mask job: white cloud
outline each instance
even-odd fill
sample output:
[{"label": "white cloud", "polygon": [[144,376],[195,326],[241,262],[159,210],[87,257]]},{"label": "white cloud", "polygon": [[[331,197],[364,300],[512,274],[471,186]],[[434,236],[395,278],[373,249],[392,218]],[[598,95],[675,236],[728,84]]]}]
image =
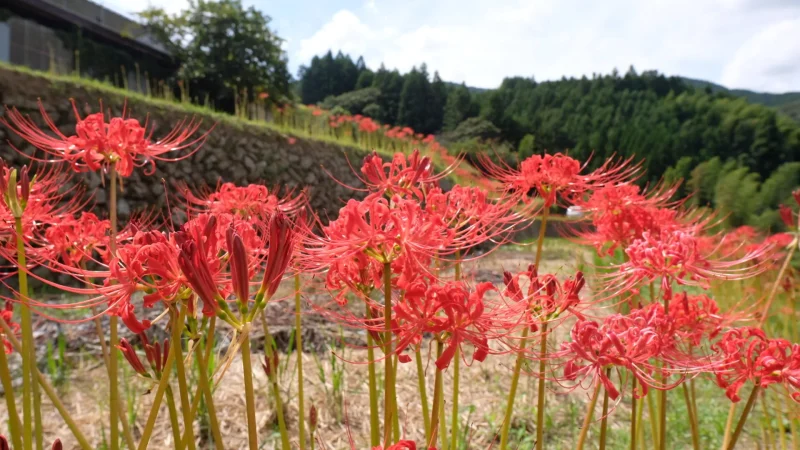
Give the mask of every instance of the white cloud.
[{"label": "white cloud", "polygon": [[739,48],[731,62],[726,66],[723,72],[722,82],[726,85],[732,87],[746,87],[759,90],[788,91],[800,89],[800,36],[800,19],[783,21],[770,25],[754,36]]},{"label": "white cloud", "polygon": [[[775,91],[785,89],[790,75],[780,75],[780,64],[762,55],[758,61],[771,64],[756,76],[744,70],[757,55],[757,47],[767,45],[765,38],[755,41],[761,30],[791,18],[800,19],[796,0],[648,0],[608,0],[604,2],[588,2],[580,0],[440,0],[435,2],[409,0],[402,2],[382,2],[380,14],[362,14],[348,10],[339,11],[314,34],[301,41],[296,53],[289,56],[299,64],[306,64],[313,56],[331,49],[362,56],[374,68],[381,63],[404,71],[425,61],[431,71],[438,70],[443,78],[482,87],[495,87],[506,76],[534,76],[539,80],[610,72],[614,67],[623,72],[632,64],[638,71],[656,69],[662,72],[719,81],[732,79],[734,73],[740,73],[735,80],[743,86]],[[788,41],[800,42],[800,26],[795,22],[793,31],[786,24],[776,32],[783,34],[787,43],[775,43],[774,58],[800,54]]]},{"label": "white cloud", "polygon": [[327,23],[311,37],[300,41],[300,46],[297,56],[304,61],[310,60],[313,56],[322,54],[331,49],[335,51],[339,49],[356,54],[364,54],[376,39],[377,33],[365,24],[354,14],[346,9],[334,14],[331,20]]}]

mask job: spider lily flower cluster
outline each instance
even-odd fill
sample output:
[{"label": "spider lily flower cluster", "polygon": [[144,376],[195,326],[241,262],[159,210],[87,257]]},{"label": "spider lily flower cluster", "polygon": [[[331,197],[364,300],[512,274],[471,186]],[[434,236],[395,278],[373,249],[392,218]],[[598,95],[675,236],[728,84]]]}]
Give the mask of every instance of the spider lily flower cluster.
[{"label": "spider lily flower cluster", "polygon": [[[458,169],[459,159],[438,171],[431,157],[416,150],[385,158],[371,152],[354,171],[364,185],[351,187],[366,196],[343,204],[334,220],[324,223],[307,207],[308,192],[220,182],[215,190],[178,185],[187,220],[178,227],[156,223],[152,215],[139,215],[120,230],[116,219],[117,180],[142,167],[150,175],[156,164],[190,157],[206,139],[197,120],[184,121],[158,141],[124,110],[119,118],[97,113],[81,118],[76,109],[76,134],[64,136],[42,110],[48,134],[12,108],[3,123],[48,156],[18,170],[0,163],[0,255],[12,264],[19,283],[3,301],[0,372],[4,386],[11,383],[6,356],[17,350],[24,360],[22,414],[18,414],[14,395],[6,396],[14,445],[30,450],[42,428],[38,389],[46,391],[55,405],[61,403],[36,368],[31,314],[58,321],[56,309],[89,310],[84,320],[95,320],[109,378],[111,449],[136,445],[118,389],[117,351],[151,390],[153,403],[139,437],[138,449],[147,448],[163,399],[167,400],[175,448],[192,448],[196,401],[203,399],[215,448],[225,448],[213,391],[236,358],[243,371],[249,449],[263,445],[256,416],[250,334],[261,322],[265,338],[263,363],[279,425],[281,448],[288,450],[296,438],[302,450],[319,438],[317,410],[313,405],[305,434],[302,360],[298,360],[297,399],[301,418],[296,435],[286,419],[278,351],[269,332],[269,306],[285,299],[280,287],[287,274],[293,275],[298,351],[302,351],[302,276],[322,277],[331,301],[309,302],[309,308],[333,323],[361,332],[366,341],[369,396],[369,449],[457,448],[461,434],[459,400],[461,372],[492,358],[514,359],[499,437],[501,450],[514,446],[510,433],[520,377],[531,376],[537,384],[536,447],[544,448],[548,439],[545,427],[546,392],[594,391],[577,447],[582,449],[600,392],[604,397],[599,447],[604,448],[610,403],[631,399],[631,447],[645,447],[640,400],[660,396],[658,411],[650,410],[652,447],[668,448],[667,392],[684,388],[695,443],[698,439],[696,406],[687,387],[700,376],[712,380],[735,403],[746,384],[753,386],[745,409],[726,445],[735,446],[758,391],[770,389],[800,403],[800,345],[769,335],[763,324],[779,286],[785,285],[797,241],[798,220],[788,206],[779,213],[790,231],[759,241],[751,228],[715,235],[715,218],[687,208],[675,198],[676,186],[639,187],[640,168],[630,160],[609,159],[593,168],[564,154],[533,155],[515,167],[480,160],[492,188],[456,185],[446,190],[441,182]],[[606,262],[590,272],[546,273],[542,261],[547,224],[556,208],[578,205],[586,214],[584,225],[573,226],[573,240],[594,249]],[[514,239],[516,233],[538,221],[536,249],[525,269],[508,267],[499,283],[473,281],[468,265]],[[98,171],[108,177],[111,202],[108,218],[88,211],[80,193],[63,191],[70,172]],[[714,286],[768,275],[780,267],[772,289],[755,306],[723,305],[714,298]],[[416,362],[421,417],[405,412],[398,398],[399,366]],[[71,303],[53,303],[30,298],[27,285],[29,277],[83,298]],[[217,326],[231,333],[231,343],[217,372],[208,370]],[[330,117],[332,127],[356,126],[361,133],[377,133],[380,127],[366,117]],[[384,135],[430,145],[433,140],[404,129],[383,129]],[[59,410],[82,448],[90,447],[65,407]],[[74,279],[66,286],[32,269],[38,265]],[[158,317],[164,317],[170,338],[159,342],[152,339]],[[196,392],[191,395],[186,369],[197,366]],[[408,440],[410,422],[421,423],[425,435]],[[118,339],[117,319],[136,336],[132,339]],[[434,372],[432,387],[424,370],[426,359]],[[111,325],[107,334],[98,319],[107,316]],[[19,324],[12,312],[19,307]]]}]

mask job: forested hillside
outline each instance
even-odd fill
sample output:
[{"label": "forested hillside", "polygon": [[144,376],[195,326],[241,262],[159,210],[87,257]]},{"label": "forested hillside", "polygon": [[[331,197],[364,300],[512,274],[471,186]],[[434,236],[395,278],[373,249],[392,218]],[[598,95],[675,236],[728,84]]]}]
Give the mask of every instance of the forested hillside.
[{"label": "forested hillside", "polygon": [[[695,203],[722,208],[748,208],[729,215],[729,225],[753,224],[766,228],[779,226],[775,207],[786,200],[773,193],[761,195],[763,185],[800,186],[800,164],[789,164],[800,160],[800,124],[775,109],[748,101],[731,93],[695,85],[680,77],[668,77],[653,71],[638,73],[632,68],[623,75],[616,73],[538,83],[532,78],[506,78],[498,89],[478,91],[444,82],[435,71],[432,76],[424,64],[404,74],[381,67],[375,71],[368,69],[360,58],[355,63],[348,55],[329,53],[301,68],[299,93],[304,103],[314,103],[341,113],[362,114],[390,124],[409,126],[422,133],[437,133],[452,151],[485,150],[488,146],[501,157],[513,159],[544,151],[566,151],[582,160],[592,155],[597,162],[614,154],[639,158],[648,172],[645,181],[685,179],[682,194],[694,193],[702,183],[703,191],[695,197]],[[703,173],[704,183],[692,179]]]}]

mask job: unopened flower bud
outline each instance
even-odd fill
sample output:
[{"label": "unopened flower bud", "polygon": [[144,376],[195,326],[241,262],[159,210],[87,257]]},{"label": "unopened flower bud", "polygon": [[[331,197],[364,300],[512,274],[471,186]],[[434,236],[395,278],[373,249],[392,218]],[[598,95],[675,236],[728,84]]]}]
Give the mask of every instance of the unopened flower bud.
[{"label": "unopened flower bud", "polygon": [[[264,362],[261,364],[266,374],[270,379],[277,373],[276,370],[279,364],[278,353],[277,351],[273,351],[270,359],[270,355],[265,355]],[[268,343],[264,345],[269,345]]]},{"label": "unopened flower bud", "polygon": [[315,405],[312,405],[309,412],[308,422],[311,429],[311,433],[313,434],[317,426],[318,422],[318,414]]},{"label": "unopened flower bud", "polygon": [[8,442],[4,436],[2,435],[0,435],[0,450],[10,450],[10,448]]},{"label": "unopened flower bud", "polygon": [[120,343],[117,347],[122,353],[131,366],[135,371],[141,375],[146,375],[147,372],[138,356],[133,348],[129,342],[124,338],[120,339]]},{"label": "unopened flower bud", "polygon": [[30,196],[30,186],[31,184],[29,174],[29,169],[26,164],[21,170],[20,177],[22,206],[24,207],[27,203]]},{"label": "unopened flower bud", "polygon": [[294,248],[294,238],[295,234],[291,222],[282,212],[278,212],[271,217],[269,229],[269,244],[267,266],[260,291],[262,294],[266,294],[268,299],[274,294],[286,270],[291,258]]},{"label": "unopened flower bud", "polygon": [[247,256],[246,250],[241,237],[232,226],[227,229],[226,237],[230,259],[230,266],[231,278],[234,292],[240,302],[247,302],[249,295],[249,274]]},{"label": "unopened flower bud", "polygon": [[211,215],[208,220],[204,228],[203,235],[207,237],[211,236],[211,234],[215,231],[216,227],[217,219],[215,215]]},{"label": "unopened flower bud", "polygon": [[63,448],[62,444],[60,440],[61,439],[57,439],[53,442],[52,446],[52,450],[62,450]]},{"label": "unopened flower bud", "polygon": [[208,262],[198,249],[197,243],[192,240],[188,240],[181,245],[181,250],[178,259],[179,265],[183,273],[192,289],[203,302],[203,314],[210,317],[218,312],[220,308],[218,301],[219,294],[217,287],[214,282]]},{"label": "unopened flower bud", "polygon": [[796,190],[792,192],[792,194],[797,204],[800,205],[800,189],[796,189]]}]

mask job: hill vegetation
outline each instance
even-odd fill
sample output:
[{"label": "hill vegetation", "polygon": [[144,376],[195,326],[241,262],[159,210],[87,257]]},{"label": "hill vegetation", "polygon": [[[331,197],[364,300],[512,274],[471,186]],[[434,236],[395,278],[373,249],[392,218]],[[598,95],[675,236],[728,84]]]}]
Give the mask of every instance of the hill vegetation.
[{"label": "hill vegetation", "polygon": [[[473,91],[466,86],[443,82],[435,71],[432,77],[424,64],[405,74],[381,66],[376,72],[368,68],[360,57],[355,63],[348,55],[329,53],[312,60],[310,66],[301,68],[299,93],[304,103],[316,103],[338,112],[365,115],[387,123],[411,127],[422,133],[436,133],[452,152],[486,151],[490,147],[500,157],[511,160],[542,152],[568,152],[576,158],[600,161],[613,155],[641,160],[647,174],[643,182],[686,180],[679,194],[699,193],[692,200],[700,206],[723,207],[729,214],[729,225],[752,225],[768,229],[781,227],[775,208],[786,200],[766,192],[773,185],[800,187],[800,124],[774,109],[728,92],[678,77],[668,77],[653,71],[638,73],[632,68],[623,75],[615,71],[611,74],[544,82],[522,77],[506,78],[497,90]],[[778,101],[765,94],[759,99],[765,103]]]}]

